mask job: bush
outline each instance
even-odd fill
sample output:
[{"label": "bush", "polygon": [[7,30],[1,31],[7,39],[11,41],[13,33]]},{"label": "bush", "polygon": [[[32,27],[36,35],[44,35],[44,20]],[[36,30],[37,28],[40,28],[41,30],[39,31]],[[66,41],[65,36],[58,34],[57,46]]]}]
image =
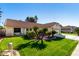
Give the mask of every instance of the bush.
[{"label": "bush", "polygon": [[52,36],[52,32],[47,32],[46,34],[49,38],[51,34]]},{"label": "bush", "polygon": [[27,32],[26,36],[31,39],[35,38],[35,33],[33,32]]},{"label": "bush", "polygon": [[21,37],[23,37],[26,41],[28,39],[29,41],[30,38],[27,34]]},{"label": "bush", "polygon": [[36,33],[37,32],[39,28],[37,27],[33,27],[33,29]]},{"label": "bush", "polygon": [[76,28],[75,31],[79,37],[79,28]]},{"label": "bush", "polygon": [[4,27],[2,26],[0,26],[0,29],[4,29]]}]

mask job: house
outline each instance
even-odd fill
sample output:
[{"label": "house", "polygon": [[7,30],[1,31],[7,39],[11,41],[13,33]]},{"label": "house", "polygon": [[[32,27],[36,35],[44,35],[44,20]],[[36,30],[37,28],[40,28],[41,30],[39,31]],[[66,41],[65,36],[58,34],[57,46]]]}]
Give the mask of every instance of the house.
[{"label": "house", "polygon": [[52,23],[47,23],[42,26],[45,26],[46,29],[47,27],[49,31],[52,31],[52,29],[59,33],[61,33],[61,27],[63,26],[56,22],[50,22]]},{"label": "house", "polygon": [[58,32],[59,34],[61,31],[61,25],[60,24],[55,22],[44,24],[42,24],[30,22],[21,21],[19,20],[7,19],[5,22],[4,26],[6,31],[6,36],[20,35],[25,35],[29,28],[31,32],[32,31],[34,30],[31,28],[36,27],[34,26],[41,28],[39,29],[44,28],[48,28],[48,31],[54,30]]},{"label": "house", "polygon": [[61,28],[61,30],[62,32],[73,33],[77,27],[73,26],[65,26]]}]

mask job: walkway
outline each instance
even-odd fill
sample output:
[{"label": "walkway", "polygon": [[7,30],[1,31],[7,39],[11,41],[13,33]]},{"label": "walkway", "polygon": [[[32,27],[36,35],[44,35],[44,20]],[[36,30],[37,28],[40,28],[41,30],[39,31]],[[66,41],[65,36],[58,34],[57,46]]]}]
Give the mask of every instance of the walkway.
[{"label": "walkway", "polygon": [[0,43],[2,40],[4,39],[0,39]]},{"label": "walkway", "polygon": [[72,56],[79,56],[79,42],[71,55]]}]

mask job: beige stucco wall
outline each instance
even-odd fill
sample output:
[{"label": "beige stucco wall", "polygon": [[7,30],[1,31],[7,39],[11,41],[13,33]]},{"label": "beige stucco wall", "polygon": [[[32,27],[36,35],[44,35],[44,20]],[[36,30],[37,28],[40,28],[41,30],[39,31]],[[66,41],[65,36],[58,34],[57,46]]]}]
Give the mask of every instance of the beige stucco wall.
[{"label": "beige stucco wall", "polygon": [[[5,27],[6,31],[6,36],[14,36],[14,28],[12,27]],[[48,27],[48,31],[52,31],[52,29],[58,32],[59,33],[61,33],[61,26],[57,25],[55,25],[53,26],[49,28]],[[21,35],[25,35],[26,33],[26,28],[21,28]],[[40,29],[41,29],[41,28],[40,27]],[[32,31],[33,31],[33,30],[32,29]]]},{"label": "beige stucco wall", "polygon": [[5,27],[6,35],[7,36],[13,36],[13,31],[15,30],[11,27]]},{"label": "beige stucco wall", "polygon": [[21,34],[24,35],[26,34],[26,28],[21,28]]},{"label": "beige stucco wall", "polygon": [[[6,31],[6,36],[14,36],[14,28],[12,27],[5,27]],[[25,35],[26,33],[26,28],[21,28],[21,35]]]},{"label": "beige stucco wall", "polygon": [[53,25],[55,26],[51,26],[51,27],[47,29],[50,31],[54,30],[59,33],[61,33],[61,26],[57,25]]}]

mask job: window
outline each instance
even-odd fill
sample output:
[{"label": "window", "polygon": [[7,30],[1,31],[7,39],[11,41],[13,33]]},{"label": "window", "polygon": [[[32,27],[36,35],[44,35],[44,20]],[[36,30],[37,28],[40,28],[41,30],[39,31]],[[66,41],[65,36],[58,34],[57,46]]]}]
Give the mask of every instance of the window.
[{"label": "window", "polygon": [[26,31],[30,30],[28,29],[27,27]]},{"label": "window", "polygon": [[30,28],[30,31],[32,31],[32,28]]},{"label": "window", "polygon": [[21,32],[21,28],[14,28],[14,32]]}]

